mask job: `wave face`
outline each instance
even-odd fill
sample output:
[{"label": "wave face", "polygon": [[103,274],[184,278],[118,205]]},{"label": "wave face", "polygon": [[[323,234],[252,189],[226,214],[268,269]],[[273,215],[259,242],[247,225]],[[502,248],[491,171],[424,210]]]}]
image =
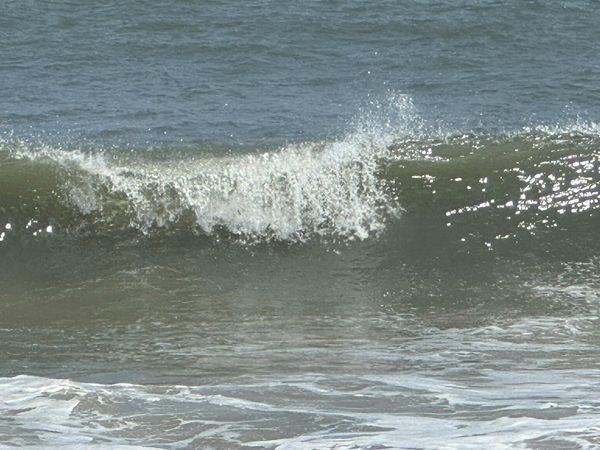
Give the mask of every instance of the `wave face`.
[{"label": "wave face", "polygon": [[343,140],[288,145],[279,149],[215,157],[188,150],[159,154],[151,152],[88,152],[27,145],[18,142],[4,143],[0,152],[0,209],[3,241],[19,233],[31,236],[132,233],[151,235],[186,233],[220,237],[227,236],[247,242],[270,240],[297,242],[313,238],[362,239],[382,233],[391,221],[399,221],[402,209],[409,218],[426,214],[429,227],[443,219],[445,227],[483,234],[489,247],[494,240],[505,240],[560,228],[570,221],[595,221],[600,204],[600,140],[596,124],[579,124],[564,128],[537,127],[497,136],[464,135],[418,136],[358,132]]},{"label": "wave face", "polygon": [[569,127],[537,127],[497,136],[460,135],[447,138],[400,142],[394,146],[396,154],[395,160],[387,163],[384,171],[386,178],[393,181],[392,191],[399,192],[399,198],[407,216],[426,218],[435,233],[464,246],[474,244],[491,250],[498,246],[509,245],[516,249],[536,240],[548,248],[558,247],[563,242],[597,248],[596,235],[599,226],[600,196],[600,141],[597,124],[575,124]]}]

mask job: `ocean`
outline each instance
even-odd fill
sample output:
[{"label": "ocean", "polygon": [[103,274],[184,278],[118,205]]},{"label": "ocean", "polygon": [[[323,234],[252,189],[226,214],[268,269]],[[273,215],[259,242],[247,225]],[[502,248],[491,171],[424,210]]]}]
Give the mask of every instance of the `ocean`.
[{"label": "ocean", "polygon": [[600,6],[592,0],[320,1],[215,0],[48,2],[3,0],[0,15],[0,448],[319,449],[592,449],[600,447]]}]

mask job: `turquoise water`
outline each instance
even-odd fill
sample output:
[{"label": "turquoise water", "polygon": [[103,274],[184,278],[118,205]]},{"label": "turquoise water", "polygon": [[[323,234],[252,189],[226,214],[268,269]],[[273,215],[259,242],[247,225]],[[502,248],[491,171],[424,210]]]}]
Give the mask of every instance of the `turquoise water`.
[{"label": "turquoise water", "polygon": [[91,5],[67,2],[5,2],[0,17],[0,447],[53,448],[594,448],[599,445],[600,166],[599,9],[592,1],[336,2],[197,2],[178,0],[165,5],[140,1]]}]

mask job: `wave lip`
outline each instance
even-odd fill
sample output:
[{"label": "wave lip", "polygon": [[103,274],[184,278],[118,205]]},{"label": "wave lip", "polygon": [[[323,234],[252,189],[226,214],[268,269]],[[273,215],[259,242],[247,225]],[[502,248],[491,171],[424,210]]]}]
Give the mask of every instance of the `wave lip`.
[{"label": "wave lip", "polygon": [[57,174],[60,207],[70,209],[71,220],[81,220],[112,229],[134,229],[146,234],[159,230],[187,228],[209,234],[219,230],[250,240],[280,240],[303,241],[314,236],[339,236],[350,239],[363,239],[384,229],[386,217],[397,212],[383,179],[377,176],[379,160],[388,152],[386,146],[372,136],[358,134],[344,140],[291,145],[277,151],[222,157],[200,157],[196,155],[160,160],[141,157],[110,157],[105,154],[46,148],[30,149],[22,147],[11,152],[11,157],[37,164],[50,165]]}]

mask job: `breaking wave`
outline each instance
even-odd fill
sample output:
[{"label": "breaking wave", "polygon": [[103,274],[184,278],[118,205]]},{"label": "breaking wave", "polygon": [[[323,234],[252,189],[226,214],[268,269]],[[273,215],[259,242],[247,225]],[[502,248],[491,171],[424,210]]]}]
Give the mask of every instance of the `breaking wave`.
[{"label": "breaking wave", "polygon": [[[79,228],[92,225],[104,229],[133,229],[145,234],[158,230],[191,229],[209,234],[220,228],[238,236],[284,240],[303,240],[316,235],[334,235],[362,239],[383,229],[387,217],[397,212],[383,180],[377,176],[378,162],[385,155],[386,146],[369,136],[354,136],[347,140],[293,145],[274,151],[223,157],[200,157],[187,154],[163,159],[123,157],[47,148],[35,149],[15,147],[5,155],[0,171],[13,173],[12,185],[2,190],[7,194],[14,190],[13,200],[22,200],[12,207],[26,208],[29,203],[37,203],[29,213],[32,217],[18,217],[10,210],[6,221],[37,223],[45,222],[42,231],[54,223],[63,228]],[[10,176],[2,176],[5,185],[11,183]],[[38,172],[26,177],[28,171]]]},{"label": "breaking wave", "polygon": [[171,150],[161,153],[149,151],[86,151],[37,146],[13,140],[0,145],[0,240],[5,240],[21,231],[31,235],[133,233],[144,235],[184,232],[218,237],[229,236],[247,242],[274,240],[300,242],[316,237],[362,239],[380,234],[401,215],[416,213],[429,216],[423,226],[431,226],[441,219],[446,227],[477,228],[476,232],[464,233],[460,239],[483,234],[489,247],[492,240],[516,239],[520,233],[561,227],[566,217],[595,218],[600,205],[600,139],[597,124],[580,122],[567,127],[536,127],[496,136],[466,134],[430,135],[389,127],[375,131],[364,126],[344,139],[293,144],[277,149],[228,152],[225,156],[208,155],[200,149]]}]

